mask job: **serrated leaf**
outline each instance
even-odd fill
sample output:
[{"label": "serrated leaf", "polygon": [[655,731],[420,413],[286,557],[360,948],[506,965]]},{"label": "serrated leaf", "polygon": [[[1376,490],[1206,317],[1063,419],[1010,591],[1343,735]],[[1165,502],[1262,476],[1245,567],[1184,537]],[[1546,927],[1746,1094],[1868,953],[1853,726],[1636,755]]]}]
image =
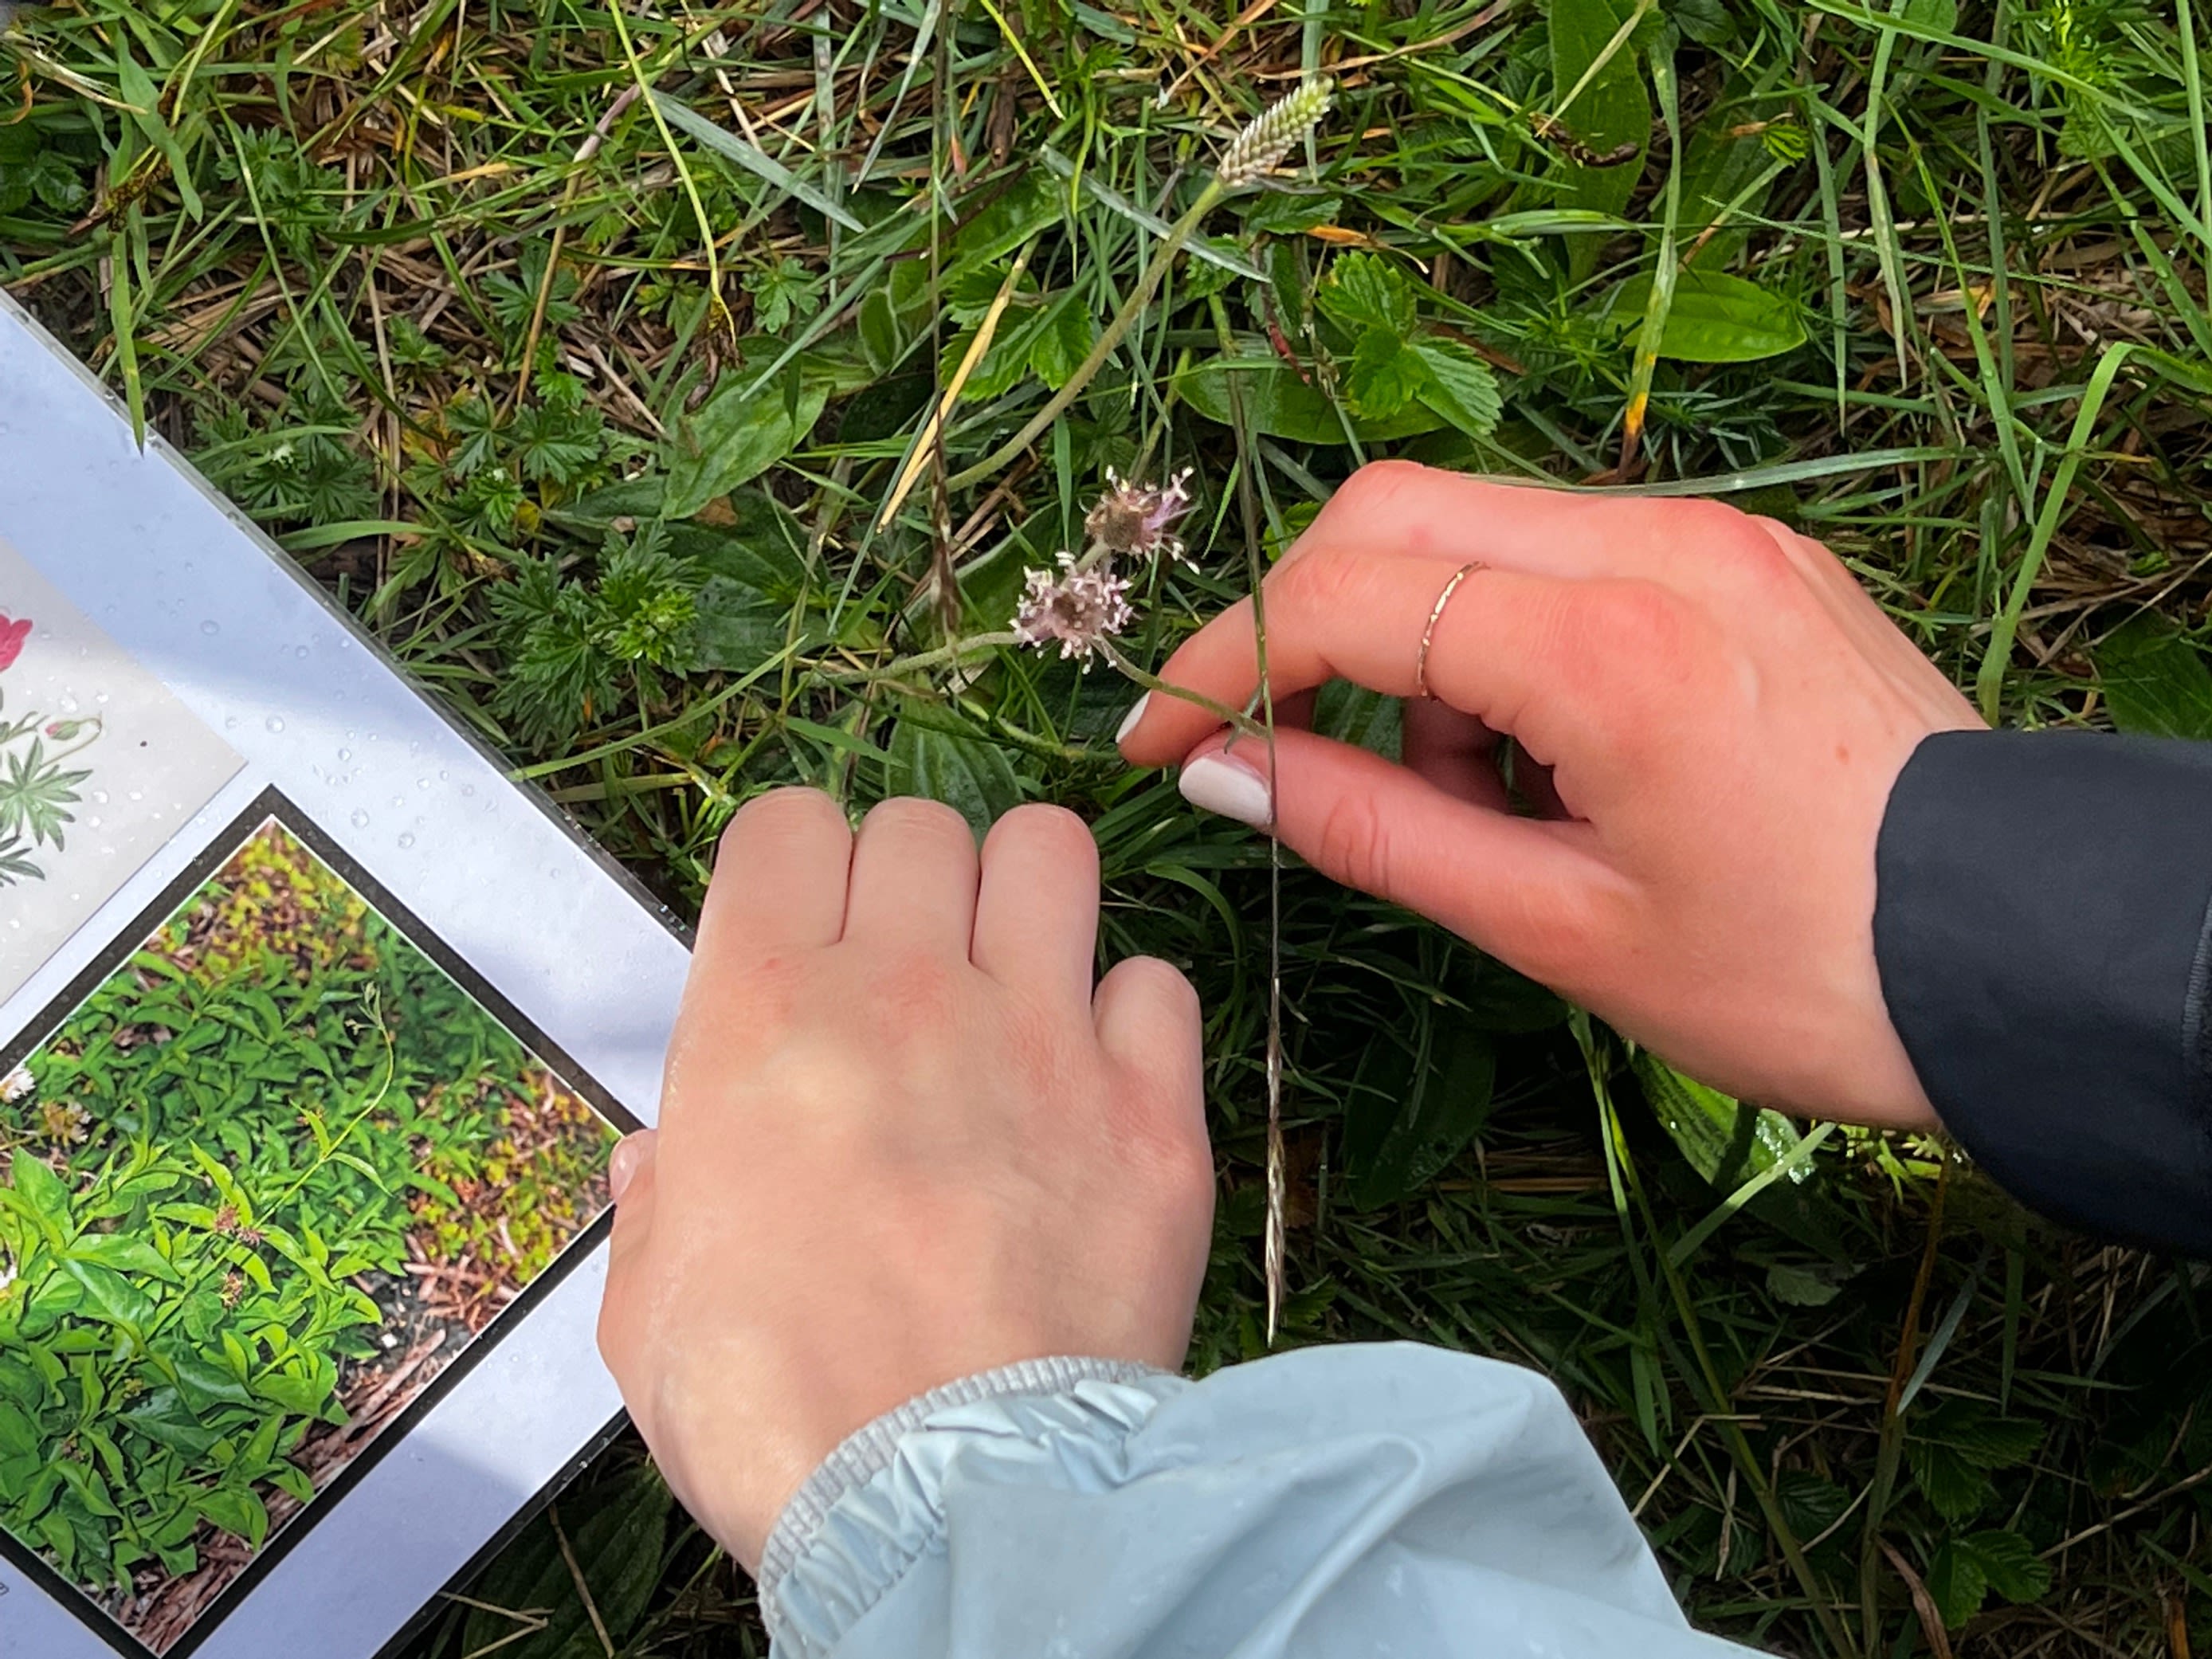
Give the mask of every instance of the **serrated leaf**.
[{"label": "serrated leaf", "polygon": [[2147,612],[2123,623],[2094,653],[2100,685],[2115,727],[2125,733],[2202,740],[2212,738],[2212,669],[2199,649],[2157,616]]},{"label": "serrated leaf", "polygon": [[[1173,383],[1176,395],[1202,416],[1224,425],[1231,424],[1231,380],[1236,380],[1246,424],[1256,434],[1307,443],[1340,446],[1351,441],[1346,431],[1348,410],[1340,415],[1319,390],[1304,381],[1279,358],[1270,356],[1240,356],[1208,358],[1177,372]],[[1448,423],[1445,417],[1424,404],[1413,404],[1383,419],[1351,419],[1351,432],[1363,441],[1385,441],[1437,430]]]},{"label": "serrated leaf", "polygon": [[1039,325],[1028,351],[1030,370],[1050,389],[1058,391],[1073,376],[1091,349],[1098,332],[1089,310],[1077,302],[1076,292],[1070,289],[1055,301]]},{"label": "serrated leaf", "polygon": [[1314,291],[1315,303],[1327,319],[1355,337],[1379,330],[1402,341],[1411,336],[1418,322],[1418,303],[1413,283],[1381,255],[1357,252],[1336,259],[1327,279]]},{"label": "serrated leaf", "polygon": [[1913,1438],[1950,1447],[1975,1467],[1992,1470],[2015,1467],[2026,1462],[2042,1443],[2043,1427],[2031,1421],[2001,1417],[1992,1407],[1979,1401],[1955,1398],[1915,1419],[1912,1431]]},{"label": "serrated leaf", "polygon": [[2014,1604],[2033,1603],[2049,1592],[2052,1580],[2051,1564],[2040,1558],[2032,1541],[2020,1534],[2007,1529],[1990,1529],[1975,1533],[1963,1541],[1970,1547],[1990,1590]]},{"label": "serrated leaf", "polygon": [[1426,368],[1431,383],[1420,395],[1425,403],[1470,437],[1486,438],[1494,431],[1502,413],[1502,399],[1494,371],[1475,351],[1458,341],[1426,336],[1414,342],[1413,349]]},{"label": "serrated leaf", "polygon": [[1978,1613],[1987,1593],[1988,1583],[1972,1552],[1953,1539],[1939,1547],[1924,1576],[1923,1583],[1947,1631],[1957,1631]]},{"label": "serrated leaf", "polygon": [[1948,1521],[1959,1522],[1981,1512],[1994,1492],[1987,1473],[1960,1455],[1954,1448],[1909,1438],[1904,1450],[1917,1486],[1937,1513]]},{"label": "serrated leaf", "polygon": [[1342,387],[1349,407],[1362,420],[1388,419],[1423,397],[1432,383],[1425,362],[1401,335],[1382,328],[1370,328],[1360,336],[1351,357],[1343,363]]}]

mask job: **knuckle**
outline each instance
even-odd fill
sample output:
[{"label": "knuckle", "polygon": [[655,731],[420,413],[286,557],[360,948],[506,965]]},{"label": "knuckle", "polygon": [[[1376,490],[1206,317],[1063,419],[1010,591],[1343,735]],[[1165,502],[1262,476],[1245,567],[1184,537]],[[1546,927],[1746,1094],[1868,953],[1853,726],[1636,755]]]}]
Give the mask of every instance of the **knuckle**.
[{"label": "knuckle", "polygon": [[724,828],[718,841],[717,866],[741,839],[764,836],[793,841],[822,833],[830,825],[844,826],[843,812],[826,793],[811,787],[787,786],[770,789],[743,803]]},{"label": "knuckle", "polygon": [[1057,860],[1096,856],[1096,843],[1089,825],[1076,813],[1062,806],[1042,803],[1026,803],[1011,809],[993,825],[986,842],[987,849],[1002,850],[1012,845],[1050,853]]},{"label": "knuckle", "polygon": [[871,809],[864,823],[864,829],[903,839],[949,842],[956,839],[973,844],[973,832],[967,820],[955,808],[939,801],[919,797],[903,796],[887,799]]},{"label": "knuckle", "polygon": [[1200,997],[1186,975],[1170,963],[1153,956],[1127,958],[1113,971],[1130,983],[1131,988],[1171,1017],[1195,1027],[1200,1014]]},{"label": "knuckle", "polygon": [[1389,818],[1366,793],[1348,791],[1340,793],[1328,805],[1318,826],[1312,858],[1324,872],[1351,887],[1389,897],[1394,864]]},{"label": "knuckle", "polygon": [[871,964],[877,1006],[896,1011],[895,1018],[888,1022],[884,1036],[895,1041],[903,1034],[921,1038],[948,1028],[957,1016],[962,978],[954,963],[940,953],[919,946],[905,946],[878,950]]}]

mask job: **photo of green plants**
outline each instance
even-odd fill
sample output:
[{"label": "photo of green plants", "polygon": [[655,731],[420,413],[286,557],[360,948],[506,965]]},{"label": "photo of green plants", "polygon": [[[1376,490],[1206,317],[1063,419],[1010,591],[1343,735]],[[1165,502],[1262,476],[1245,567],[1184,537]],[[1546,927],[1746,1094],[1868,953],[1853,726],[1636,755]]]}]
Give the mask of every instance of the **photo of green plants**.
[{"label": "photo of green plants", "polygon": [[606,1206],[605,1164],[617,1130],[293,832],[269,818],[0,1084],[0,1526],[154,1653],[167,1652],[274,1536],[391,1424]]}]

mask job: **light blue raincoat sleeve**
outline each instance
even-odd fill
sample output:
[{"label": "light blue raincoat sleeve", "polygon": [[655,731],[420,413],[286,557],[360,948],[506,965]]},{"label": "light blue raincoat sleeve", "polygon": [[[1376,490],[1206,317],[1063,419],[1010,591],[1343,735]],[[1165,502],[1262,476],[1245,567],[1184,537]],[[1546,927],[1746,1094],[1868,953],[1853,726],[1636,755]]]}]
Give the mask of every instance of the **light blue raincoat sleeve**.
[{"label": "light blue raincoat sleeve", "polygon": [[1747,1650],[1691,1631],[1613,1483],[1556,1389],[1537,1374],[1504,1364],[1407,1344],[1308,1349],[1226,1370],[1198,1383],[1144,1368],[1076,1359],[1032,1361],[935,1390],[854,1435],[819,1469],[780,1519],[762,1564],[761,1592],[777,1659],[1729,1659]]}]

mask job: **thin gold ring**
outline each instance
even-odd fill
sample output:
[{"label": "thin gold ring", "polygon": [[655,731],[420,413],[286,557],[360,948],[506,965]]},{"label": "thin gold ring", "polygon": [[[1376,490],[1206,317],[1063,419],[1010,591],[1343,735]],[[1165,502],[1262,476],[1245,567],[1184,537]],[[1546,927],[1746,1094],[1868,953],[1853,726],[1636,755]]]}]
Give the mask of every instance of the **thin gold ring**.
[{"label": "thin gold ring", "polygon": [[1473,573],[1486,568],[1482,561],[1468,562],[1455,571],[1443,587],[1433,605],[1422,634],[1416,661],[1414,677],[1416,696],[1422,698],[1434,698],[1428,687],[1426,667],[1436,629],[1449,603],[1464,579]]}]

